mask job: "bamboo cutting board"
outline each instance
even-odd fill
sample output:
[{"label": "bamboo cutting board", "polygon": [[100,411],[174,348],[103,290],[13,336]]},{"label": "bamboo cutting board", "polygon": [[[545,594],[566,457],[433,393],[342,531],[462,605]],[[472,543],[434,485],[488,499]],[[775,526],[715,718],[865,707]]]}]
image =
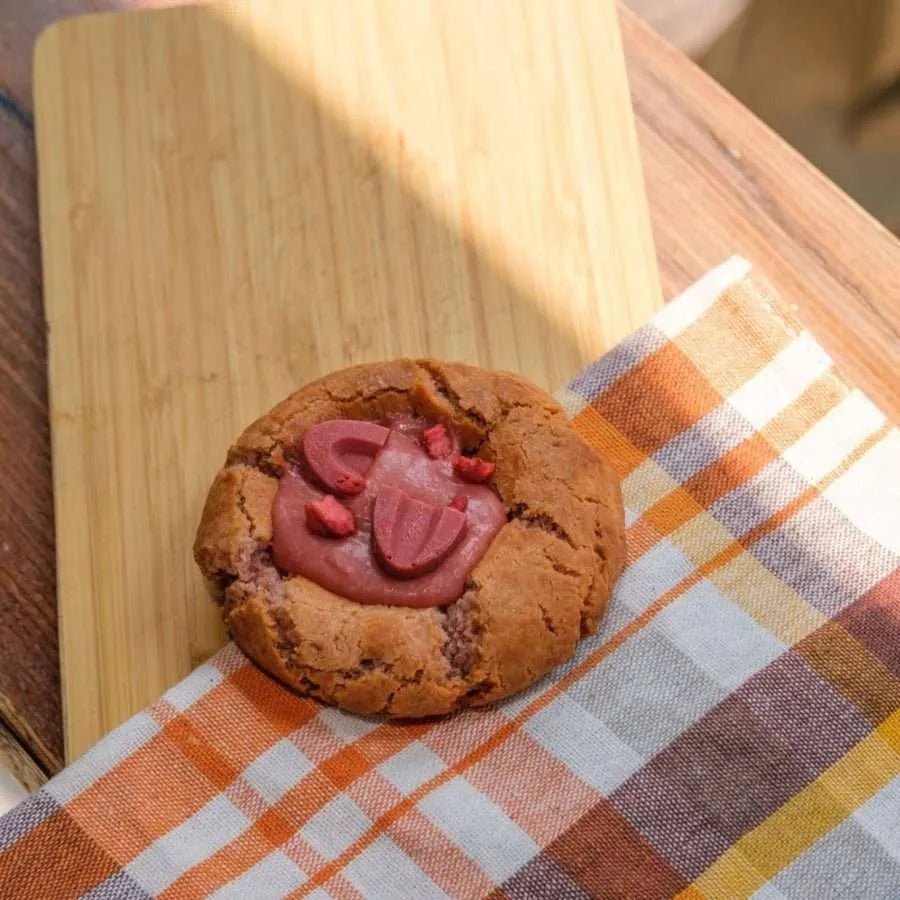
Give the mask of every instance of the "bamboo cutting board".
[{"label": "bamboo cutting board", "polygon": [[441,355],[519,371],[553,389],[656,310],[660,297],[613,0],[560,3],[541,0],[256,1],[251,4],[94,16],[63,22],[43,34],[35,54],[35,87],[41,221],[49,350],[65,729],[69,759],[180,678],[218,647],[224,637],[189,552],[207,486],[235,433],[281,397],[314,376],[351,363],[403,354]]}]

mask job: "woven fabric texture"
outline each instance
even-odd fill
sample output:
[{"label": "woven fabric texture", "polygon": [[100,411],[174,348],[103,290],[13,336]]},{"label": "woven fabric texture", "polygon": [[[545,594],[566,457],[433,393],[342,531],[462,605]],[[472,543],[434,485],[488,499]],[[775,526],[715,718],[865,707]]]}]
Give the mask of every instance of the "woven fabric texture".
[{"label": "woven fabric texture", "polygon": [[558,394],[582,434],[613,460],[624,482],[629,560],[599,634],[582,642],[574,658],[529,690],[499,705],[424,724],[398,724],[355,717],[290,694],[229,646],[0,820],[0,895],[21,898],[235,897],[395,898],[739,898],[886,898],[900,896],[900,435],[862,394],[845,383],[814,339],[780,312],[777,300],[740,259],[710,273]]}]

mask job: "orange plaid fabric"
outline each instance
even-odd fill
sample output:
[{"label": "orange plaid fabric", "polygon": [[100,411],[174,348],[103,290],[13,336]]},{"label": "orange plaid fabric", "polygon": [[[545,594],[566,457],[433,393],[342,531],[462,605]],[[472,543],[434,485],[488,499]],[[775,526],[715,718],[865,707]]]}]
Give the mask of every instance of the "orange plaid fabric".
[{"label": "orange plaid fabric", "polygon": [[412,726],[355,717],[290,694],[229,646],[0,820],[0,894],[12,897],[90,897],[583,898],[887,897],[900,896],[900,435],[864,397],[845,383],[810,335],[774,311],[775,299],[736,259],[710,274],[558,394],[582,434],[612,458],[624,481],[629,560],[600,632],[581,643],[574,658],[531,689],[491,708]]}]

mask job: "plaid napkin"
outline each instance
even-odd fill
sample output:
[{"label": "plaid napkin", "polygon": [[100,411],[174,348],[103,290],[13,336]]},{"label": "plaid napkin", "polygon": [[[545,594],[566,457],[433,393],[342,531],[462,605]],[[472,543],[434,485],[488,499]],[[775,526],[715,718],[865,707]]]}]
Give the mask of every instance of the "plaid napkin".
[{"label": "plaid napkin", "polygon": [[630,559],[600,634],[581,643],[576,657],[533,688],[503,704],[427,724],[398,724],[355,717],[291,695],[229,646],[0,821],[0,883],[4,897],[214,897],[459,898],[706,897],[897,898],[900,884],[900,436],[859,392],[848,388],[814,340],[775,311],[770,291],[750,278],[746,262],[734,260],[710,274],[562,391],[561,398],[584,436],[610,454],[624,479]]}]

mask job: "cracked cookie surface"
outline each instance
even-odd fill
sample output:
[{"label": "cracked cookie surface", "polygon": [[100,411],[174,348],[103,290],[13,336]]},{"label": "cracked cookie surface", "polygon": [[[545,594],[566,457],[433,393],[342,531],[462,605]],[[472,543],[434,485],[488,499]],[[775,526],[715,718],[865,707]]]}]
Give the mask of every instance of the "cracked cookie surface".
[{"label": "cracked cookie surface", "polygon": [[[595,632],[624,559],[624,522],[618,480],[610,465],[581,439],[553,399],[523,378],[456,363],[404,359],[343,369],[307,385],[248,427],[231,448],[209,491],[193,551],[202,572],[218,586],[224,620],[236,642],[257,664],[294,689],[357,713],[415,717],[448,713],[463,706],[485,704],[519,691],[571,656],[580,637]],[[463,596],[446,607],[417,608],[359,604],[299,576],[284,576],[271,564],[272,507],[280,476],[294,464],[303,433],[314,424],[338,418],[379,420],[398,413],[451,424],[464,449],[494,463],[493,485],[507,509],[509,519],[469,575]]]}]

